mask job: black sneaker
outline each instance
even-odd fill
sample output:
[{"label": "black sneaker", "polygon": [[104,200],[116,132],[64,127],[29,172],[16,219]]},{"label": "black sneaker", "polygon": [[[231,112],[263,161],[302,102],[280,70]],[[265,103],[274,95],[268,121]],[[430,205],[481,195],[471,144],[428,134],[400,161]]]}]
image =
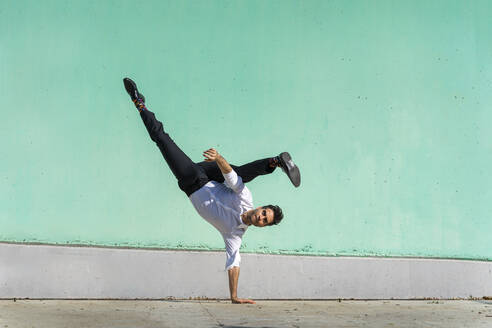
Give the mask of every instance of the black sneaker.
[{"label": "black sneaker", "polygon": [[137,99],[141,99],[144,103],[145,101],[145,97],[140,93],[139,93],[136,85],[134,81],[129,78],[124,78],[123,81],[125,88],[127,92],[130,96],[133,102],[134,101]]},{"label": "black sneaker", "polygon": [[285,172],[295,187],[299,186],[301,181],[299,168],[295,165],[291,158],[290,154],[287,152],[282,152],[278,157],[282,170]]}]

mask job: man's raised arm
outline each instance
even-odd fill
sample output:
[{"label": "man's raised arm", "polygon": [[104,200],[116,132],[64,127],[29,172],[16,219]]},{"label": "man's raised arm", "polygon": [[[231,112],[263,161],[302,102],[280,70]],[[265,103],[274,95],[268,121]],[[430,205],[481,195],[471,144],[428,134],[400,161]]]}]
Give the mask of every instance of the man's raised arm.
[{"label": "man's raised arm", "polygon": [[232,168],[229,164],[214,148],[211,148],[205,151],[204,150],[203,156],[205,157],[205,161],[211,162],[214,161],[216,162],[219,168],[223,174],[228,174],[232,172]]},{"label": "man's raised arm", "polygon": [[241,193],[244,188],[244,184],[241,177],[239,177],[229,164],[215,149],[211,148],[204,152],[203,155],[205,157],[205,161],[211,162],[214,161],[216,162],[224,177],[226,186],[228,187],[237,193]]}]

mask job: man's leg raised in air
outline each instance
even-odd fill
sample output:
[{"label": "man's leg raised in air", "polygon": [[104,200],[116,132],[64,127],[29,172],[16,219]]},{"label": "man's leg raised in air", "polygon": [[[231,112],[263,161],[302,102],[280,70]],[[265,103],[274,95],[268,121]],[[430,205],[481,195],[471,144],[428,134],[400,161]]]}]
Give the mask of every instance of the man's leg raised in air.
[{"label": "man's leg raised in air", "polygon": [[[274,158],[267,158],[255,161],[240,166],[232,165],[231,166],[234,170],[242,179],[244,183],[248,182],[252,180],[256,177],[260,175],[268,174],[273,172],[277,166],[274,161]],[[215,162],[201,162],[197,163],[203,170],[209,179],[214,181],[223,182],[224,178],[220,170]]]},{"label": "man's leg raised in air", "polygon": [[193,162],[174,142],[164,130],[161,122],[156,119],[154,114],[145,107],[145,98],[138,91],[135,83],[130,78],[125,78],[124,83],[125,87],[131,98],[137,108],[151,138],[157,145],[168,165],[178,181],[179,188],[189,196],[208,182],[208,179],[202,168]]},{"label": "man's leg raised in air", "polygon": [[[242,179],[244,183],[251,181],[258,176],[272,173],[276,167],[281,167],[290,179],[296,188],[300,185],[300,173],[298,167],[293,162],[289,153],[284,152],[279,155],[274,157],[261,159],[240,166],[230,165]],[[198,164],[206,174],[209,180],[214,180],[222,183],[225,180],[215,162],[200,162]]]}]

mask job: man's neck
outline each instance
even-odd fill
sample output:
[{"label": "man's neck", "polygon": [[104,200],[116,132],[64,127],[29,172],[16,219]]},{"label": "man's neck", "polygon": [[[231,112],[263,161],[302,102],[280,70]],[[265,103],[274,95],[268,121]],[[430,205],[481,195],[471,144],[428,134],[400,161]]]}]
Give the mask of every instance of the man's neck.
[{"label": "man's neck", "polygon": [[247,225],[248,225],[248,226],[252,224],[250,217],[248,214],[250,211],[246,211],[248,212],[244,212],[241,216],[242,222]]}]

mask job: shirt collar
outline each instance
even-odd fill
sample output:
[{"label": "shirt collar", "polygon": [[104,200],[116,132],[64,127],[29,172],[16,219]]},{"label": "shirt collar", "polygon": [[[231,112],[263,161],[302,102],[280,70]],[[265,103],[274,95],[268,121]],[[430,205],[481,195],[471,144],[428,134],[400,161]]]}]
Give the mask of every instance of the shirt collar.
[{"label": "shirt collar", "polygon": [[249,226],[243,223],[239,224],[237,227],[238,229],[242,229],[246,230],[248,227]]},{"label": "shirt collar", "polygon": [[241,215],[239,218],[239,225],[235,228],[242,229],[246,230],[248,227],[248,225],[244,224],[244,222],[242,220]]}]

